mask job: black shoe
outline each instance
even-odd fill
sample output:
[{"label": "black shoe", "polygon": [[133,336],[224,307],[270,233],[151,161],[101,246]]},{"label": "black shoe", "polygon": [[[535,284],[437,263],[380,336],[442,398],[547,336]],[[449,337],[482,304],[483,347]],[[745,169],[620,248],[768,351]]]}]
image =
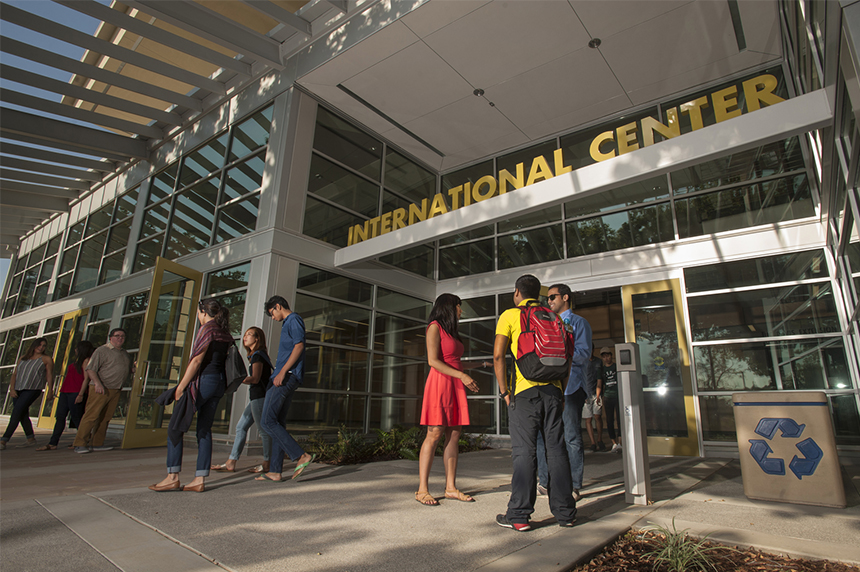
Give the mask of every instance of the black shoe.
[{"label": "black shoe", "polygon": [[598,447],[599,451],[606,451],[606,446],[603,442],[599,442],[601,443],[598,443]]},{"label": "black shoe", "polygon": [[519,532],[523,532],[531,530],[531,527],[529,523],[516,523],[510,522],[507,518],[505,514],[499,514],[496,518],[496,523],[500,526],[507,528],[510,528]]},{"label": "black shoe", "polygon": [[593,443],[590,447],[590,450],[593,452],[597,452],[598,450],[598,446],[594,444]]}]

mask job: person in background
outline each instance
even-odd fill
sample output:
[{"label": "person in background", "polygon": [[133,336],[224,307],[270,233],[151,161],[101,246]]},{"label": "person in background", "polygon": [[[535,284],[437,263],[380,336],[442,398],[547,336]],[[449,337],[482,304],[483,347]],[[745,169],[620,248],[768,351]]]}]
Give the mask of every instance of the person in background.
[{"label": "person in background", "polygon": [[615,424],[616,417],[618,420],[620,433],[619,397],[617,381],[617,370],[611,347],[603,347],[600,351],[603,364],[601,377],[603,384],[603,407],[606,417],[606,425],[608,434],[613,444],[609,452],[621,453],[620,435],[616,435]]},{"label": "person in background", "polygon": [[133,370],[133,362],[131,356],[123,348],[126,338],[126,331],[121,328],[115,328],[109,332],[108,342],[94,351],[85,370],[90,381],[90,387],[84,414],[78,427],[74,443],[75,453],[83,454],[92,451],[107,451],[113,448],[104,445],[107,429],[120,397],[122,388],[127,382]]},{"label": "person in background", "polygon": [[[148,488],[157,492],[176,491],[205,492],[205,479],[210,473],[212,446],[212,427],[220,399],[225,394],[227,386],[226,373],[226,360],[228,348],[234,343],[229,330],[229,310],[212,297],[199,302],[197,316],[201,326],[195,337],[190,361],[175,391],[176,404],[168,429],[167,458],[167,478]],[[189,485],[181,486],[179,479],[182,461],[184,433],[189,429],[195,409],[197,416],[196,431],[198,450],[195,477]],[[187,407],[190,400],[194,407]]]},{"label": "person in background", "polygon": [[497,515],[496,524],[520,532],[531,530],[529,518],[533,512],[536,495],[536,445],[539,432],[543,435],[546,445],[549,477],[551,484],[549,491],[549,508],[561,527],[572,527],[575,521],[576,509],[572,493],[571,471],[566,448],[562,421],[563,395],[563,380],[545,382],[526,380],[515,363],[513,399],[509,391],[506,358],[509,344],[513,355],[517,355],[519,337],[522,332],[520,307],[537,303],[541,286],[539,280],[531,275],[523,275],[516,281],[513,299],[517,307],[506,310],[498,319],[494,344],[494,368],[501,396],[507,405],[512,451],[513,472],[511,482],[511,494],[506,513]]},{"label": "person in background", "polygon": [[0,439],[0,450],[5,450],[9,440],[20,423],[24,431],[27,441],[27,446],[35,445],[36,441],[32,424],[29,415],[29,410],[42,394],[42,390],[47,387],[47,400],[53,399],[53,388],[47,381],[53,377],[53,359],[46,353],[48,340],[44,338],[36,338],[14,368],[10,381],[10,394],[12,398],[13,408],[6,431]]},{"label": "person in background", "polygon": [[68,365],[66,372],[59,391],[57,408],[55,415],[55,424],[49,443],[37,449],[37,451],[55,450],[65,429],[67,417],[71,416],[71,427],[77,428],[80,424],[84,411],[84,398],[88,387],[85,370],[95,349],[91,342],[84,340],[77,344],[75,351],[75,362]]},{"label": "person in background", "polygon": [[263,454],[263,463],[248,470],[255,473],[268,472],[271,447],[271,438],[262,428],[262,415],[264,400],[272,371],[272,366],[267,350],[265,333],[259,327],[249,327],[243,337],[243,345],[247,353],[250,365],[250,373],[242,383],[249,385],[249,402],[237,424],[236,435],[232,451],[225,463],[218,465],[212,465],[211,469],[217,471],[234,472],[238,460],[245,445],[248,431],[252,425],[256,424],[262,440]]},{"label": "person in background", "polygon": [[[587,379],[586,390],[588,397],[583,407],[582,415],[592,444],[590,448],[592,452],[605,451],[606,447],[602,440],[603,427],[602,420],[602,394],[603,390],[602,375],[602,361],[594,353],[594,346],[587,366]],[[597,435],[595,439],[595,424]]]},{"label": "person in background", "polygon": [[433,506],[440,504],[429,492],[429,475],[439,440],[445,435],[443,458],[446,477],[445,498],[468,502],[475,501],[471,496],[458,490],[456,486],[456,473],[459,449],[459,441],[463,426],[470,425],[466,388],[473,392],[478,392],[478,384],[463,370],[481,366],[477,362],[463,364],[460,359],[465,349],[458,332],[458,323],[462,313],[460,297],[446,293],[437,298],[431,311],[426,332],[427,363],[432,366],[425,385],[420,424],[428,427],[419,458],[419,489],[415,494],[415,500],[422,504]]}]

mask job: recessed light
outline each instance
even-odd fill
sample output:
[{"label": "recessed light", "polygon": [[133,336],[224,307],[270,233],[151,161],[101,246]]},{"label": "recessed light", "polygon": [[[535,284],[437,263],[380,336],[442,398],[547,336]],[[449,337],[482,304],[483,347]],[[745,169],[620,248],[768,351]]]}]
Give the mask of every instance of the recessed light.
[{"label": "recessed light", "polygon": [[473,95],[478,96],[480,96],[479,97],[484,95],[484,90],[480,88],[476,88],[473,92]]},{"label": "recessed light", "polygon": [[588,46],[590,48],[596,49],[597,48],[601,45],[601,40],[598,38],[594,38],[589,41]]}]

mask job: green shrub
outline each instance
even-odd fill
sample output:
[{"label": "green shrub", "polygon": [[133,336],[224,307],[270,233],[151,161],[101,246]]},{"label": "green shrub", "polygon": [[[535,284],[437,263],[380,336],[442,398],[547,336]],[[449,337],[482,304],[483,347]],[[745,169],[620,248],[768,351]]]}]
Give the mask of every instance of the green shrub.
[{"label": "green shrub", "polygon": [[708,553],[717,548],[706,546],[707,535],[699,540],[687,535],[687,529],[677,531],[673,517],[671,531],[665,527],[657,525],[647,527],[643,529],[643,533],[650,533],[657,546],[654,550],[643,554],[644,557],[654,558],[654,571],[665,565],[670,572],[684,572],[690,570],[700,570],[704,572],[711,570],[717,570]]}]

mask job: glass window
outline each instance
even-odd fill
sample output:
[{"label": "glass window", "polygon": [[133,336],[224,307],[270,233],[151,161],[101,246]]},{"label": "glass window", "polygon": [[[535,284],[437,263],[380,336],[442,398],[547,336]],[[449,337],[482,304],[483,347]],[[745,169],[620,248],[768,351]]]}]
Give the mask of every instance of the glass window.
[{"label": "glass window", "polygon": [[250,263],[245,263],[240,265],[216,271],[208,274],[205,288],[204,289],[204,295],[209,296],[216,293],[247,287],[250,273]]},{"label": "glass window", "polygon": [[179,188],[182,188],[194,182],[215,172],[223,166],[228,134],[224,133],[216,139],[184,157],[180,174]]},{"label": "glass window", "polygon": [[834,298],[829,283],[799,285],[694,297],[688,298],[692,336],[694,341],[765,337],[787,335],[832,333],[840,331]]},{"label": "glass window", "polygon": [[432,305],[430,302],[416,298],[380,287],[378,287],[376,307],[380,310],[391,312],[408,316],[424,321],[428,318]]},{"label": "glass window", "polygon": [[393,426],[410,427],[419,425],[422,403],[419,398],[411,397],[387,397],[370,397],[370,412],[368,422],[369,428],[374,429],[390,430]]},{"label": "glass window", "polygon": [[804,252],[737,261],[685,269],[684,272],[687,292],[699,292],[713,290],[795,281],[828,277],[828,270],[823,249]]},{"label": "glass window", "polygon": [[175,187],[178,168],[178,162],[175,162],[151,179],[148,200],[148,205],[153,204],[173,193]]},{"label": "glass window", "polygon": [[145,238],[162,232],[166,229],[170,208],[170,201],[166,201],[149,208],[145,212],[143,222],[141,229],[140,238]]},{"label": "glass window", "polygon": [[425,359],[412,359],[401,357],[373,354],[373,367],[371,381],[371,391],[375,393],[382,393],[408,395],[421,394],[428,372],[428,367]]},{"label": "glass window", "polygon": [[370,310],[349,306],[341,303],[324,300],[303,294],[296,294],[296,310],[302,317],[306,326],[306,337],[308,341],[324,342],[368,349],[369,335]]},{"label": "glass window", "polygon": [[303,234],[340,247],[347,247],[349,227],[358,224],[364,224],[365,219],[337,208],[321,201],[316,200],[307,195],[303,228]]},{"label": "glass window", "polygon": [[66,239],[66,245],[67,247],[79,242],[83,235],[85,220],[82,220],[69,227],[68,233]]},{"label": "glass window", "polygon": [[152,239],[139,243],[137,249],[135,259],[133,272],[153,267],[155,263],[156,258],[161,255],[162,243],[162,236],[157,236]]},{"label": "glass window", "polygon": [[565,204],[566,217],[570,218],[610,210],[615,208],[629,206],[668,197],[669,193],[668,181],[665,175],[640,182],[611,189],[586,198],[573,200]]},{"label": "glass window", "polygon": [[107,236],[104,232],[83,242],[81,246],[81,250],[75,274],[75,282],[73,293],[78,293],[93,287],[97,285],[99,270],[104,252],[105,241]]},{"label": "glass window", "polygon": [[709,193],[675,201],[680,236],[684,238],[754,226],[777,223],[800,218],[814,216],[815,212],[807,179],[805,174],[795,176],[753,185]]},{"label": "glass window", "polygon": [[62,255],[59,273],[64,274],[74,268],[76,264],[79,247],[80,246],[76,245],[65,250]]},{"label": "glass window", "polygon": [[479,317],[496,317],[495,306],[495,296],[490,295],[481,297],[461,300],[462,320]]},{"label": "glass window", "polygon": [[7,334],[5,347],[3,349],[2,359],[0,359],[0,365],[5,366],[15,365],[17,359],[22,337],[25,328],[21,327],[13,330],[9,330]]},{"label": "glass window", "polygon": [[302,388],[363,392],[367,391],[367,384],[368,352],[324,346],[311,345],[306,348],[304,378]]},{"label": "glass window", "polygon": [[113,281],[121,277],[123,263],[125,256],[125,252],[121,250],[121,252],[111,255],[105,257],[103,261],[98,284],[104,284]]},{"label": "glass window", "polygon": [[213,297],[223,306],[229,310],[229,327],[231,335],[235,338],[241,338],[243,334],[242,326],[243,322],[246,298],[246,291],[240,291]]},{"label": "glass window", "polygon": [[860,445],[860,416],[858,412],[856,400],[853,395],[834,395],[829,396],[835,432],[836,444],[840,446],[856,446]]},{"label": "glass window", "polygon": [[371,304],[372,287],[370,284],[300,264],[297,288],[318,294],[351,302],[367,305]]},{"label": "glass window", "polygon": [[293,413],[288,417],[287,428],[291,434],[307,434],[318,431],[336,431],[343,427],[352,430],[363,430],[366,404],[366,397],[340,393],[317,393],[298,391],[294,394],[290,409]]},{"label": "glass window", "polygon": [[471,240],[493,235],[495,230],[494,225],[493,224],[481,227],[445,238],[441,239],[438,243],[442,246],[454,244],[457,244]]},{"label": "glass window", "polygon": [[258,216],[260,195],[254,194],[243,200],[235,202],[221,208],[218,218],[218,224],[214,243],[218,243],[247,234],[255,230]]},{"label": "glass window", "polygon": [[[495,336],[495,320],[479,320],[481,321],[460,322],[458,328],[461,339],[464,345],[464,358],[492,356]],[[472,371],[477,370],[470,370],[470,376]]]},{"label": "glass window", "polygon": [[114,252],[120,249],[126,248],[130,236],[131,220],[127,220],[113,226],[110,231],[110,237],[108,243],[107,252]]},{"label": "glass window", "polygon": [[379,260],[403,270],[429,278],[432,278],[435,264],[435,250],[432,246],[421,245],[416,247],[383,256]]},{"label": "glass window", "polygon": [[220,204],[224,203],[259,189],[262,183],[263,171],[265,166],[265,162],[262,155],[257,155],[242,163],[228,170],[223,193]]},{"label": "glass window", "polygon": [[[40,282],[42,282],[50,279],[53,273],[54,266],[56,263],[57,258],[53,257],[46,260],[43,264],[41,268],[38,280]],[[11,293],[13,290],[10,290]]]},{"label": "glass window", "polygon": [[591,219],[581,220],[567,224],[568,257],[572,257],[673,240],[674,236],[670,205],[666,203],[602,216]]},{"label": "glass window", "polygon": [[[600,150],[602,153],[617,152],[617,145],[614,140],[617,136],[616,129],[634,123],[638,126],[643,117],[658,117],[655,109],[650,112],[643,113],[627,117],[623,116],[612,123],[612,129],[605,125],[565,136],[560,139],[560,144],[563,151],[564,163],[576,170],[582,167],[596,163],[591,154],[591,146],[594,139],[599,135],[608,131],[612,132],[612,139],[601,146]],[[640,148],[644,146],[642,130],[637,127],[636,132],[636,141]]]},{"label": "glass window", "polygon": [[[494,176],[492,159],[484,162],[455,171],[442,176],[442,193],[448,196],[448,190],[463,185],[467,182],[473,184],[481,178],[485,176]],[[515,171],[511,173],[516,175]]]},{"label": "glass window", "polygon": [[102,207],[89,215],[87,224],[85,237],[88,237],[106,228],[110,225],[114,206],[114,202],[112,200],[110,203]]},{"label": "glass window", "polygon": [[375,216],[379,208],[379,185],[370,182],[352,173],[317,155],[314,155],[311,162],[311,172],[308,187],[308,191],[346,208],[370,217]]},{"label": "glass window", "polygon": [[374,351],[411,356],[422,357],[426,355],[426,346],[425,331],[427,325],[425,321],[419,321],[378,313],[376,318],[374,344]]},{"label": "glass window", "polygon": [[136,187],[120,196],[116,202],[116,208],[114,216],[114,221],[119,221],[132,216],[135,211],[139,194],[139,187]]},{"label": "glass window", "polygon": [[213,178],[202,182],[178,194],[175,201],[174,211],[167,246],[167,257],[172,259],[209,247],[218,194],[218,180]]},{"label": "glass window", "polygon": [[497,171],[506,170],[514,176],[518,174],[517,164],[523,163],[523,177],[527,181],[532,164],[535,158],[542,156],[552,171],[554,172],[554,152],[557,147],[555,138],[553,140],[542,143],[498,157],[496,161]]},{"label": "glass window", "polygon": [[502,232],[514,230],[519,230],[533,226],[561,220],[561,209],[558,205],[549,208],[510,219],[499,221],[498,226],[498,231]]},{"label": "glass window", "polygon": [[315,149],[361,173],[379,181],[381,171],[382,143],[322,107],[319,107],[313,145]]},{"label": "glass window", "polygon": [[489,239],[446,248],[439,250],[439,279],[441,280],[492,271],[494,270],[494,239]]},{"label": "glass window", "polygon": [[731,396],[699,396],[703,441],[719,441],[736,442],[736,433],[732,400]]},{"label": "glass window", "polygon": [[389,149],[386,156],[385,169],[385,187],[400,193],[411,201],[419,203],[425,198],[432,198],[436,191],[436,177],[433,173],[395,151]]},{"label": "glass window", "polygon": [[563,259],[563,242],[562,229],[561,224],[540,228],[520,233],[498,237],[498,256],[499,270]]},{"label": "glass window", "polygon": [[273,111],[273,106],[269,106],[253,115],[248,119],[237,125],[233,130],[233,138],[231,142],[230,155],[229,161],[233,161],[242,157],[265,145],[268,143]]}]

